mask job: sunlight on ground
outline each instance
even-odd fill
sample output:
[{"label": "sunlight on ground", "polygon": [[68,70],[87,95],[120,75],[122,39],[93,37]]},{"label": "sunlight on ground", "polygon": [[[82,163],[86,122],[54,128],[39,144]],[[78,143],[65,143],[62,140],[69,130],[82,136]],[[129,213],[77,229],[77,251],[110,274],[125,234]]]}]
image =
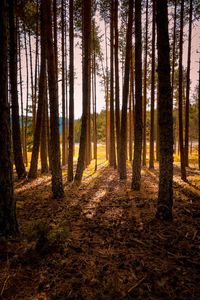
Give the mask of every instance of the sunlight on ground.
[{"label": "sunlight on ground", "polygon": [[92,218],[95,214],[97,205],[101,202],[102,198],[105,196],[107,191],[104,189],[105,190],[100,190],[95,193],[94,195],[89,201],[83,208],[83,212],[87,218]]}]

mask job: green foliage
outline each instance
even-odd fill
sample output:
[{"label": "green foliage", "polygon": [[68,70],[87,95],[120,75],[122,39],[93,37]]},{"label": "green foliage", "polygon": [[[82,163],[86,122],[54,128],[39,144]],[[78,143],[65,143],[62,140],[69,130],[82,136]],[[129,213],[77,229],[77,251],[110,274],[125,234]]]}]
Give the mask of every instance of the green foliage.
[{"label": "green foliage", "polygon": [[68,227],[64,223],[63,226],[51,226],[44,221],[42,220],[37,220],[30,222],[30,223],[27,230],[27,237],[28,241],[34,241],[36,242],[35,247],[36,251],[43,253],[47,252],[51,249],[56,249],[54,248],[61,250],[66,246],[70,238],[70,232]]},{"label": "green foliage", "polygon": [[18,0],[17,5],[17,12],[19,17],[23,23],[25,27],[26,28],[27,28],[33,32],[36,32],[37,22],[37,21],[39,18],[39,13],[37,10],[37,5],[36,1],[30,0]]},{"label": "green foliage", "polygon": [[27,239],[30,241],[34,240],[38,240],[42,238],[47,238],[47,237],[49,230],[49,225],[45,222],[40,220],[36,220],[32,222],[30,222],[30,223],[27,230]]},{"label": "green foliage", "polygon": [[[97,120],[97,141],[98,143],[105,142],[105,133],[106,127],[105,129],[106,119],[106,114],[105,110],[102,110],[99,114],[98,112],[96,116]],[[76,121],[75,119],[75,142],[78,143],[79,143],[80,139],[81,123],[81,119],[77,119]],[[93,119],[93,115],[91,115],[91,130],[93,130],[93,125],[92,121]]]}]

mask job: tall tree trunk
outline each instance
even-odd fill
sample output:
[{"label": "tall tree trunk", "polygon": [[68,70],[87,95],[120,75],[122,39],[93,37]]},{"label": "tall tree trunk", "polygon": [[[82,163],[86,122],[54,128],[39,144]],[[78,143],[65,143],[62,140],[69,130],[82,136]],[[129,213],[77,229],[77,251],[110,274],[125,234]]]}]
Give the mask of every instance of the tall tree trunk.
[{"label": "tall tree trunk", "polygon": [[39,60],[38,62],[39,54],[39,16],[39,0],[36,0],[36,10],[37,14],[36,29],[36,37],[35,54],[35,68],[34,73],[35,71],[34,86],[34,97],[35,111],[37,107],[37,100],[38,82],[38,78]]},{"label": "tall tree trunk", "polygon": [[0,146],[1,144],[0,151],[0,235],[6,236],[15,235],[18,231],[18,226],[16,218],[16,205],[13,194],[13,181],[12,174],[11,151],[10,121],[9,115],[8,92],[8,72],[7,67],[8,39],[8,34],[7,30],[8,26],[7,9],[7,1],[3,0],[0,3],[0,66],[1,71],[0,74]]},{"label": "tall tree trunk", "polygon": [[134,81],[133,76],[134,78],[133,71],[134,73],[133,68],[133,48],[131,48],[131,54],[130,71],[130,83],[129,102],[129,159],[130,163],[132,160],[133,148],[132,150],[133,142],[133,103],[134,95],[133,91]]},{"label": "tall tree trunk", "polygon": [[27,146],[27,139],[28,123],[28,119],[29,101],[29,68],[28,57],[27,40],[25,28],[25,25],[24,27],[24,44],[25,48],[26,66],[26,107],[25,124],[25,139],[24,144],[25,142],[24,148],[25,146],[25,161],[27,167],[28,165]]},{"label": "tall tree trunk", "polygon": [[68,79],[69,75],[68,68],[68,51],[67,38],[67,34],[68,30],[66,21],[67,19],[67,10],[66,6],[68,5],[65,5],[65,16],[64,14],[65,22],[65,26],[64,35],[65,35],[64,39],[65,47],[64,46],[65,52],[65,91],[66,105],[65,103],[66,109],[65,108],[66,113],[66,117],[65,115],[66,123],[66,139],[65,137],[66,144],[65,149],[66,147],[66,163],[68,162],[69,148],[69,106],[68,83]]},{"label": "tall tree trunk", "polygon": [[10,0],[9,3],[9,23],[10,45],[10,55],[9,59],[10,67],[10,82],[11,88],[12,110],[12,131],[13,137],[12,135],[13,144],[14,160],[18,177],[19,178],[25,177],[26,176],[26,172],[23,160],[21,144],[20,122],[19,117],[18,91],[17,88],[17,31],[16,27],[15,8],[15,4],[16,6],[15,0]]},{"label": "tall tree trunk", "polygon": [[62,0],[61,3],[61,40],[62,64],[62,165],[66,165],[67,158],[66,157],[66,111],[65,86],[66,82],[65,81],[65,42],[64,44],[65,36],[65,22],[64,17],[65,13],[64,8],[64,0]]},{"label": "tall tree trunk", "polygon": [[44,83],[44,99],[42,115],[42,122],[41,135],[40,139],[41,139],[40,147],[41,165],[41,173],[45,173],[48,172],[48,139],[47,135],[48,131],[48,118],[47,107],[48,109],[47,102],[47,75],[45,72]]},{"label": "tall tree trunk", "polygon": [[188,44],[188,48],[187,67],[186,88],[186,98],[185,117],[185,165],[188,166],[189,152],[189,116],[190,98],[190,77],[191,59],[191,49],[192,31],[192,23],[193,7],[192,0],[190,0],[189,20],[189,29]]},{"label": "tall tree trunk", "polygon": [[116,161],[115,142],[115,138],[114,113],[114,63],[113,65],[114,59],[114,0],[111,0],[110,13],[110,145],[109,162],[110,166],[116,168]]},{"label": "tall tree trunk", "polygon": [[58,84],[58,50],[57,33],[57,26],[58,28],[57,21],[57,0],[53,0],[53,36],[54,40],[53,38],[54,45],[55,61],[56,77],[57,82]]},{"label": "tall tree trunk", "polygon": [[126,44],[125,65],[125,72],[124,76],[123,93],[122,109],[121,124],[120,146],[120,165],[119,167],[120,179],[126,179],[127,176],[126,171],[126,167],[127,145],[127,107],[128,103],[129,87],[129,78],[132,49],[132,38],[133,16],[133,1],[129,0],[128,24],[126,36]]},{"label": "tall tree trunk", "polygon": [[51,151],[52,159],[51,163],[52,171],[52,190],[54,198],[58,198],[62,197],[64,193],[62,179],[62,173],[60,161],[60,152],[59,129],[59,124],[58,101],[58,89],[56,73],[56,63],[54,49],[53,45],[52,30],[52,25],[51,4],[51,0],[47,0],[42,3],[42,7],[46,13],[44,13],[47,44],[47,60],[48,78],[48,82],[50,105],[50,121]]},{"label": "tall tree trunk", "polygon": [[160,144],[159,142],[160,136],[159,121],[158,123],[159,117],[159,113],[158,109],[159,105],[159,98],[158,91],[159,93],[158,89],[159,91],[158,86],[158,81],[157,83],[157,113],[156,128],[156,158],[157,162],[159,162]]},{"label": "tall tree trunk", "polygon": [[134,131],[134,158],[133,163],[132,186],[132,190],[140,190],[141,172],[141,164],[142,142],[142,47],[141,12],[141,1],[135,1],[135,108]]},{"label": "tall tree trunk", "polygon": [[[92,153],[91,136],[91,58],[90,58],[89,75],[88,86],[89,84],[88,89],[89,93],[88,94],[89,99],[88,100],[88,116],[87,121],[88,123],[87,128],[86,145],[86,154],[85,163],[85,167],[89,165],[91,161],[92,157]],[[91,53],[90,54],[91,56]]]},{"label": "tall tree trunk", "polygon": [[108,96],[109,91],[109,87],[108,72],[108,56],[107,52],[108,48],[107,43],[107,36],[106,21],[105,23],[105,43],[106,61],[106,70],[105,74],[106,78],[106,93],[105,97],[106,107],[106,157],[107,161],[109,159],[110,147],[110,138],[109,136],[110,120],[109,101],[109,94]]},{"label": "tall tree trunk", "polygon": [[[174,15],[173,35],[173,42],[172,59],[172,95],[173,103],[174,101],[174,90],[175,72],[176,54],[176,39],[177,21],[177,0],[175,0]],[[177,109],[176,116],[176,122],[174,132],[175,132],[174,134],[175,140],[174,138],[175,149],[175,153],[176,151],[176,134],[178,126],[178,111]],[[172,104],[174,104],[174,108],[175,107],[175,103]]]},{"label": "tall tree trunk", "polygon": [[152,52],[151,71],[151,114],[150,134],[150,153],[149,168],[154,168],[154,112],[155,94],[155,1],[153,0],[152,19]]},{"label": "tall tree trunk", "polygon": [[115,115],[116,131],[117,151],[117,160],[118,166],[119,168],[119,164],[120,158],[119,159],[120,148],[120,109],[119,90],[119,68],[118,49],[118,43],[119,45],[118,38],[118,0],[115,0],[114,7],[114,24],[115,44],[115,87]]},{"label": "tall tree trunk", "polygon": [[37,176],[38,162],[39,150],[41,134],[42,117],[44,104],[46,95],[46,82],[45,84],[46,76],[46,47],[45,34],[44,19],[44,15],[43,6],[41,6],[41,23],[40,21],[41,27],[41,52],[40,50],[41,56],[41,65],[39,83],[39,92],[38,105],[36,122],[35,127],[33,145],[31,161],[29,174],[28,175],[29,178],[36,178]]},{"label": "tall tree trunk", "polygon": [[175,70],[176,54],[176,38],[177,22],[177,0],[175,0],[174,14],[174,18],[173,33],[173,42],[172,59],[172,95],[173,97],[174,89],[174,82]]},{"label": "tall tree trunk", "polygon": [[86,148],[86,141],[88,126],[88,116],[89,96],[90,94],[89,90],[90,84],[89,86],[90,78],[89,80],[90,74],[91,49],[91,0],[86,0],[82,3],[83,19],[83,32],[82,36],[83,46],[83,85],[82,83],[83,89],[83,108],[82,119],[81,132],[80,141],[79,154],[77,168],[75,177],[75,181],[79,183],[81,182],[84,169],[85,162]]},{"label": "tall tree trunk", "polygon": [[179,99],[179,138],[180,150],[181,170],[181,179],[185,181],[186,181],[186,177],[185,158],[185,152],[183,140],[183,68],[182,64],[183,52],[183,28],[184,8],[184,0],[181,0],[181,6],[180,25],[180,32],[179,51]]},{"label": "tall tree trunk", "polygon": [[158,60],[159,100],[159,119],[160,137],[159,141],[160,147],[160,152],[159,163],[160,161],[159,186],[158,199],[156,216],[161,219],[166,220],[172,219],[173,191],[172,182],[173,184],[173,108],[172,93],[170,81],[170,56],[169,58],[170,51],[169,42],[168,23],[167,0],[157,0],[157,34],[158,56]]},{"label": "tall tree trunk", "polygon": [[23,97],[23,93],[22,70],[22,66],[21,49],[21,44],[20,31],[19,29],[18,36],[18,46],[19,64],[19,68],[20,86],[20,95],[21,113],[21,134],[22,144],[23,156],[23,160],[26,161],[26,155],[25,140],[25,136],[24,119],[24,112]]},{"label": "tall tree trunk", "polygon": [[70,51],[69,56],[70,54],[69,60],[70,58],[69,67],[69,77],[70,75],[69,82],[69,132],[69,144],[68,165],[68,181],[73,181],[73,164],[74,144],[74,26],[73,17],[74,5],[73,0],[70,0],[69,5],[69,43]]},{"label": "tall tree trunk", "polygon": [[97,125],[96,120],[97,122],[96,115],[96,51],[95,28],[95,21],[94,19],[92,23],[93,25],[93,48],[92,67],[92,90],[93,108],[93,148],[95,163],[95,172],[97,169]]},{"label": "tall tree trunk", "polygon": [[198,166],[200,170],[200,58],[199,61],[199,80],[198,95]]},{"label": "tall tree trunk", "polygon": [[147,97],[147,65],[148,47],[148,8],[148,0],[146,0],[146,15],[145,34],[145,41],[144,60],[144,77],[143,96],[143,157],[142,162],[143,166],[146,166],[146,115]]},{"label": "tall tree trunk", "polygon": [[31,33],[29,29],[28,33],[29,51],[30,66],[30,70],[31,86],[31,90],[32,106],[32,129],[34,134],[35,129],[36,115],[36,103],[34,98],[34,94],[33,79],[33,71],[32,54],[32,50]]}]

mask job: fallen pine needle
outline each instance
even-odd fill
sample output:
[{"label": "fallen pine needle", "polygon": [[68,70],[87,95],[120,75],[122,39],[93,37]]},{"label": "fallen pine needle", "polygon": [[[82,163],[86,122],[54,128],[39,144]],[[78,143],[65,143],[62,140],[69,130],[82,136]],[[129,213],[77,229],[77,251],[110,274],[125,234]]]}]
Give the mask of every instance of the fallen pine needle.
[{"label": "fallen pine needle", "polygon": [[10,276],[8,275],[5,280],[1,291],[0,296],[2,296],[7,282]]},{"label": "fallen pine needle", "polygon": [[128,294],[129,294],[136,288],[145,280],[147,276],[145,276],[141,279],[133,286],[128,290]]}]

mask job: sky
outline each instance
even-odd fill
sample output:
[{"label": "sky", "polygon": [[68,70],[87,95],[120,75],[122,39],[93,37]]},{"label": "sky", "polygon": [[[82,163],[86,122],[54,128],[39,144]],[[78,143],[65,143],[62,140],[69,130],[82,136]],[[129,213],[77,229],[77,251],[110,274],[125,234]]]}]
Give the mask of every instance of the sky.
[{"label": "sky", "polygon": [[[194,88],[197,84],[198,78],[198,70],[199,66],[198,62],[200,58],[200,20],[194,24],[192,32],[192,41],[191,64],[191,97],[193,94]],[[80,118],[82,113],[82,58],[80,46],[75,46],[75,57],[74,62],[76,78],[75,79],[74,99],[75,105],[75,119]],[[101,79],[97,77],[97,112],[100,112],[105,107],[104,87],[100,83]],[[26,70],[25,53],[23,47],[21,51],[22,55],[22,69],[23,83],[24,91],[23,89],[24,99],[24,103],[26,98]],[[105,30],[104,23],[98,17],[96,22],[98,22],[100,34],[103,34],[102,41],[102,50],[105,55],[105,38],[104,34]],[[183,53],[183,64],[185,68],[187,64],[187,38],[186,39],[183,48],[184,52]],[[59,114],[61,115],[62,111],[61,110],[61,86],[59,83]],[[33,59],[33,67],[35,63],[35,56],[34,51],[35,41],[33,37],[32,37]],[[187,37],[188,26],[186,25],[184,29]],[[109,44],[109,27],[107,24],[108,42]],[[120,82],[122,85],[121,74],[121,65],[120,68]],[[108,48],[108,67],[109,65],[109,46]],[[79,41],[76,37],[75,44]],[[120,87],[120,96],[121,94],[122,87]],[[30,99],[31,102],[31,96]]]}]

